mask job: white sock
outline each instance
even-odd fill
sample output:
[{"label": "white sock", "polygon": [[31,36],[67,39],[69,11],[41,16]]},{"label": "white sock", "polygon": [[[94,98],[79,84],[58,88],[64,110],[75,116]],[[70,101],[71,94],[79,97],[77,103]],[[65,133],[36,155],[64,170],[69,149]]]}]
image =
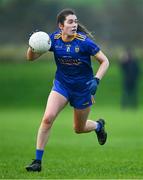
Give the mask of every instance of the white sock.
[{"label": "white sock", "polygon": [[95,129],[97,132],[100,131],[101,127],[100,123],[99,123],[95,121]]},{"label": "white sock", "polygon": [[95,125],[95,130],[98,129],[98,122],[94,121]]}]

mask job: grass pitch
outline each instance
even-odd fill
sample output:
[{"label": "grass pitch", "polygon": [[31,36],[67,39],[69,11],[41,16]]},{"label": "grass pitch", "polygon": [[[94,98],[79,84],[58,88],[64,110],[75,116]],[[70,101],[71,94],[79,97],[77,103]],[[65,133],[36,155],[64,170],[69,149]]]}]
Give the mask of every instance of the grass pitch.
[{"label": "grass pitch", "polygon": [[105,118],[106,120],[108,135],[108,141],[104,146],[100,146],[97,141],[95,133],[93,132],[86,134],[76,135],[73,130],[72,112],[72,108],[67,106],[61,113],[56,120],[52,129],[50,139],[48,144],[46,147],[43,162],[43,170],[39,173],[32,173],[26,172],[25,167],[35,156],[35,143],[37,131],[40,123],[40,120],[43,114],[43,110],[39,109],[16,109],[18,108],[10,109],[5,108],[1,111],[0,118],[0,179],[6,179],[10,178],[17,179],[39,179],[43,178],[48,179],[80,179],[84,178],[89,179],[102,179],[106,178],[111,179],[124,179],[143,178],[143,158],[142,154],[143,150],[143,128],[141,118],[141,109],[134,111],[122,111],[117,108],[104,107],[104,108],[93,106],[90,116],[91,119],[96,119],[100,117]]},{"label": "grass pitch", "polygon": [[51,88],[55,70],[55,66],[52,62],[42,63],[39,61],[34,62],[21,64],[1,64],[0,67],[0,147],[0,179],[84,179],[143,179],[143,125],[141,116],[142,112],[142,104],[143,100],[142,95],[143,83],[140,83],[139,92],[139,109],[135,111],[130,110],[121,111],[119,106],[121,95],[121,75],[118,66],[112,64],[107,74],[100,85],[100,89],[97,93],[96,104],[92,108],[92,110],[89,119],[105,118],[106,120],[108,136],[108,142],[103,146],[99,146],[95,133],[93,132],[86,134],[75,134],[73,130],[73,120],[72,109],[68,105],[58,117],[53,126],[49,142],[46,147],[43,160],[43,171],[39,173],[30,173],[25,171],[25,166],[30,163],[35,156],[35,147],[37,131],[44,111],[44,102],[46,105],[46,99]]}]

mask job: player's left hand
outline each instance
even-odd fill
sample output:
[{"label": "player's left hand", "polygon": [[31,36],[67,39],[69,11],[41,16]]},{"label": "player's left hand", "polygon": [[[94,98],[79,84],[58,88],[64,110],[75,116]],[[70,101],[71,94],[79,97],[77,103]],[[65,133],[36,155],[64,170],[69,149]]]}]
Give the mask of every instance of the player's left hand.
[{"label": "player's left hand", "polygon": [[99,81],[101,81],[97,78],[95,77],[91,80],[90,80],[86,83],[89,87],[89,89],[92,95],[95,95],[97,88],[99,84]]}]

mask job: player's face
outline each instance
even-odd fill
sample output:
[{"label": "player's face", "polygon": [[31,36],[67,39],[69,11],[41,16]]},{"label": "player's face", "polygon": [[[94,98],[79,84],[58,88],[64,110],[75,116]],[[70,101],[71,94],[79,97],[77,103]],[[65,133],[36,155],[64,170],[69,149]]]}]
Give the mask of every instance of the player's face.
[{"label": "player's face", "polygon": [[78,25],[78,21],[76,15],[68,15],[65,20],[64,23],[65,24],[61,26],[61,31],[62,29],[63,34],[69,35],[70,36],[75,34],[77,30]]}]

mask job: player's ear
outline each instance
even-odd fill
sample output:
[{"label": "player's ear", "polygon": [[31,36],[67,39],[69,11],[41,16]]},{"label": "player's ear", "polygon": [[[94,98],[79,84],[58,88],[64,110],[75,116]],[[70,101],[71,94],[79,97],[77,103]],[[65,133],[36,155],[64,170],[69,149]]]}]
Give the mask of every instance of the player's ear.
[{"label": "player's ear", "polygon": [[59,27],[62,31],[64,26],[64,25],[60,23],[59,22]]}]

